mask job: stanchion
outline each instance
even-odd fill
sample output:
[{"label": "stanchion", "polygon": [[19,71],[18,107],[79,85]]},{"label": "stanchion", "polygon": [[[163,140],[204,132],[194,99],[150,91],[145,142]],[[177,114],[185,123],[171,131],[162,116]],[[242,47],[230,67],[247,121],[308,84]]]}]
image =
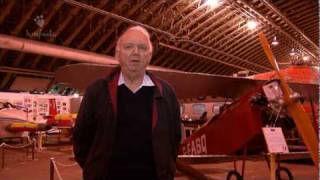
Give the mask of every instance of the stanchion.
[{"label": "stanchion", "polygon": [[26,147],[26,156],[28,160],[29,154],[29,147]]},{"label": "stanchion", "polygon": [[4,168],[5,158],[5,151],[4,153],[5,149],[6,148],[2,147],[2,167],[1,165],[2,169]]},{"label": "stanchion", "polygon": [[54,180],[54,163],[53,165],[54,161],[53,163],[54,159],[55,158],[50,158],[50,173],[49,171],[50,175],[50,180]]},{"label": "stanchion", "polygon": [[38,132],[37,137],[37,151],[40,152],[43,150],[42,143],[42,139],[43,135],[42,137],[42,132]]},{"label": "stanchion", "polygon": [[35,154],[34,156],[35,152],[35,142],[36,141],[32,140],[32,148],[31,146],[32,150],[31,148],[32,152],[32,160],[34,160]]},{"label": "stanchion", "polygon": [[[5,165],[5,149],[9,149],[7,150],[14,149],[19,149],[26,148],[26,154],[28,159],[29,151],[29,147],[33,146],[34,142],[33,140],[32,142],[27,142],[29,143],[21,145],[17,145],[15,146],[4,143],[0,144],[0,147],[2,156],[1,161],[2,159],[1,168],[3,169]],[[34,148],[32,148],[32,160],[34,160]]]},{"label": "stanchion", "polygon": [[69,167],[77,165],[75,164],[77,163],[68,164],[64,164],[54,161],[56,160],[52,157],[51,159],[50,157],[50,180],[54,180],[54,173],[56,173],[58,180],[63,180],[63,179],[59,171],[58,166],[65,167]]}]

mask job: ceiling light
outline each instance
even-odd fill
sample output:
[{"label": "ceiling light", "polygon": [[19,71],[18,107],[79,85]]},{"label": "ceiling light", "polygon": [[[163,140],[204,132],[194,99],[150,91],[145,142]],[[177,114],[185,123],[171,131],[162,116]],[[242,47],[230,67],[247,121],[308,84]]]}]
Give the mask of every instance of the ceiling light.
[{"label": "ceiling light", "polygon": [[302,55],[302,60],[307,61],[309,60],[309,56],[304,55],[303,57]]},{"label": "ceiling light", "polygon": [[219,0],[207,0],[205,3],[205,5],[207,5],[211,7],[212,8],[217,7],[219,4],[220,3]]},{"label": "ceiling light", "polygon": [[79,97],[79,93],[74,93],[73,96],[74,98],[78,98]]},{"label": "ceiling light", "polygon": [[273,41],[270,43],[275,46],[279,44],[278,40],[277,40],[276,36],[274,36]]},{"label": "ceiling light", "polygon": [[294,48],[292,48],[289,54],[290,56],[294,56],[296,53]]},{"label": "ceiling light", "polygon": [[253,30],[257,27],[258,23],[257,22],[253,20],[249,20],[247,23],[247,25],[248,29]]}]

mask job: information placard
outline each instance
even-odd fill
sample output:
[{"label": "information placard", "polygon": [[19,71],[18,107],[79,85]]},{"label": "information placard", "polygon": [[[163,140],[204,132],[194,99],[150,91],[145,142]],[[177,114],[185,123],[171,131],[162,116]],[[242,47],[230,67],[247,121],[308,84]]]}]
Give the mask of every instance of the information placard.
[{"label": "information placard", "polygon": [[266,141],[269,153],[287,153],[289,152],[287,144],[285,139],[281,128],[269,127],[265,127],[267,128],[261,128],[263,129],[263,133]]}]

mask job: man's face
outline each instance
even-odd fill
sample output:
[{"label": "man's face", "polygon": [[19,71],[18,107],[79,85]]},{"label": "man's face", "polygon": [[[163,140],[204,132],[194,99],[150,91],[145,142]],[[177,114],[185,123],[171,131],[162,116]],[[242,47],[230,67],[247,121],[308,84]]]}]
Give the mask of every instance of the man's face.
[{"label": "man's face", "polygon": [[119,43],[119,47],[116,53],[116,57],[119,61],[122,71],[129,73],[140,73],[145,71],[145,69],[150,62],[152,55],[151,48],[148,43],[148,38],[142,33],[138,31],[132,30],[124,34],[121,39]]}]

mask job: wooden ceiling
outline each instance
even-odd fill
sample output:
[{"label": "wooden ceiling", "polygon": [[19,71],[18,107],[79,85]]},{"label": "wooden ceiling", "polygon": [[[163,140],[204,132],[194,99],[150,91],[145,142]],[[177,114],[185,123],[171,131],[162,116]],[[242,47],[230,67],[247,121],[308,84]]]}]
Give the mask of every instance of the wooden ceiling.
[{"label": "wooden ceiling", "polygon": [[[102,54],[113,55],[116,39],[128,26],[139,23],[146,25],[151,34],[155,50],[151,64],[164,67],[190,72],[197,72],[213,74],[232,75],[240,71],[249,71],[250,75],[272,70],[258,41],[258,32],[264,32],[270,41],[270,43],[275,35],[280,44],[272,47],[278,61],[283,64],[287,64],[293,60],[300,59],[302,55],[307,55],[313,64],[318,65],[319,49],[318,43],[319,35],[319,23],[318,0],[221,0],[217,7],[208,6],[204,0],[116,0],[84,0],[80,1],[68,0],[0,0],[0,34],[14,36]],[[63,65],[76,62],[68,60],[4,49],[0,49],[0,89],[7,90],[17,76],[28,76],[52,78],[56,69]],[[250,20],[258,21],[257,29],[249,30],[245,24]],[[294,48],[298,55],[294,56],[288,54]]]}]

